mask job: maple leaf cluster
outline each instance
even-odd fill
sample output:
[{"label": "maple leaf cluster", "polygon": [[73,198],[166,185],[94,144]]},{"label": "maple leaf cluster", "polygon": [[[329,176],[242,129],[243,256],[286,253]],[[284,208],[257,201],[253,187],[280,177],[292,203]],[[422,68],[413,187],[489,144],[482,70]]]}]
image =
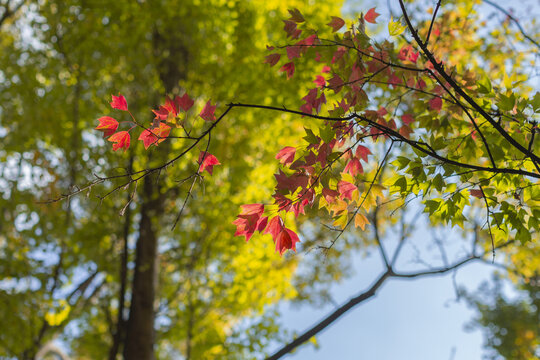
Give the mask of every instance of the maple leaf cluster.
[{"label": "maple leaf cluster", "polygon": [[[372,8],[359,18],[359,24],[351,26],[342,34],[346,21],[333,15],[328,25],[337,40],[340,35],[343,39],[343,45],[330,41],[335,46],[328,46],[327,41],[319,37],[320,33],[309,28],[304,17],[297,9],[289,10],[291,17],[284,21],[284,30],[289,38],[296,42],[277,49],[284,49],[284,55],[271,46],[266,48],[273,53],[266,56],[264,62],[275,67],[286,55],[287,61],[278,69],[290,79],[294,77],[298,61],[303,57],[312,56],[321,66],[314,69],[314,87],[308,90],[299,109],[305,115],[320,115],[324,105],[333,121],[327,120],[319,127],[317,136],[311,129],[306,129],[307,146],[299,149],[287,145],[275,155],[281,166],[277,174],[273,206],[283,213],[292,212],[296,218],[305,212],[306,207],[326,208],[333,219],[333,225],[343,229],[354,219],[354,225],[363,230],[369,222],[365,214],[373,206],[384,187],[372,184],[369,189],[365,189],[364,165],[372,151],[362,143],[368,140],[388,139],[390,133],[408,140],[414,133],[417,119],[409,113],[391,114],[383,106],[377,110],[365,109],[369,99],[363,87],[373,78],[392,89],[402,88],[417,89],[432,96],[426,100],[429,109],[438,113],[443,109],[442,87],[434,83],[431,89],[418,71],[406,71],[408,66],[413,69],[418,65],[420,52],[408,43],[395,51],[391,48],[372,45],[364,30],[366,22],[375,24],[379,14]],[[256,212],[244,208],[234,223],[237,227],[237,235],[244,235],[248,241],[256,231],[272,234],[277,250],[281,254],[287,249],[294,250],[298,236],[289,229],[280,231],[268,231],[266,226],[274,219],[284,230],[283,218],[276,216],[270,220],[262,216],[264,208],[260,204]],[[338,162],[343,164],[342,173],[336,178],[331,176],[329,169]],[[340,94],[332,108],[328,107],[328,98],[336,99],[335,94]],[[425,60],[424,67],[433,69],[433,64]],[[345,116],[352,111],[359,115],[353,117]]]},{"label": "maple leaf cluster", "polygon": [[[99,124],[95,129],[103,132],[103,136],[113,143],[113,152],[122,149],[127,150],[130,146],[130,133],[134,128],[139,127],[144,128],[137,140],[142,141],[145,149],[148,149],[151,145],[157,146],[168,138],[170,134],[172,125],[177,123],[176,119],[181,116],[181,112],[187,113],[193,106],[195,102],[186,92],[182,97],[177,95],[174,98],[166,97],[165,104],[159,106],[158,110],[152,110],[155,116],[151,125],[147,128],[137,123],[135,119],[128,108],[127,101],[123,95],[116,96],[112,95],[111,108],[123,111],[128,112],[133,121],[127,121],[131,126],[128,130],[118,131],[119,123],[117,120],[109,116],[104,116],[98,119]],[[211,174],[215,165],[221,165],[215,156],[206,151],[201,151],[199,156],[198,163],[199,164],[198,173],[206,171]],[[198,115],[207,122],[211,122],[216,120],[215,114],[216,106],[212,106],[209,100]]]},{"label": "maple leaf cluster", "polygon": [[[273,196],[278,212],[291,212],[297,217],[305,212],[306,207],[312,207],[317,204],[325,206],[336,217],[347,217],[347,208],[354,204],[359,205],[361,192],[355,183],[355,179],[364,173],[362,162],[367,162],[371,152],[368,147],[361,145],[356,140],[351,146],[351,139],[357,133],[353,130],[358,125],[353,121],[325,121],[318,137],[310,130],[306,128],[308,147],[300,150],[287,145],[277,153],[276,157],[282,167],[275,176],[277,185]],[[347,77],[337,71],[332,71],[332,67],[341,68],[345,57],[349,51],[346,47],[338,46],[329,63],[323,65],[313,82],[316,86],[309,90],[299,110],[306,114],[319,114],[323,105],[327,103],[327,91],[338,93],[347,87],[347,92],[329,115],[342,115],[362,100],[357,94],[362,94],[362,79],[367,70],[362,63],[355,63]],[[261,203],[242,206],[242,211],[234,222],[237,227],[236,235],[245,236],[247,242],[256,231],[265,234],[271,234],[278,253],[282,254],[288,249],[295,250],[298,236],[294,231],[285,227],[282,216],[276,215],[270,219],[264,216],[264,207]],[[317,34],[309,34],[302,38],[303,30],[298,27],[306,20],[297,9],[289,11],[292,17],[284,21],[285,25],[284,29],[290,39],[299,39],[296,43],[286,47],[286,53],[289,61],[278,70],[287,74],[287,78],[294,76],[295,66],[294,60],[306,55],[311,48],[315,48],[322,43]],[[346,160],[342,178],[337,181],[323,183],[324,175],[337,159]],[[332,17],[328,26],[336,33],[346,24],[344,20],[338,17]],[[382,109],[377,112],[367,112],[373,120],[389,125],[384,119],[386,109]],[[281,54],[274,53],[267,55],[264,62],[273,67],[281,60]],[[374,24],[378,14],[372,8],[363,19]],[[368,221],[360,212],[355,220],[355,224],[363,229]],[[381,133],[375,128],[366,129],[363,135],[376,137]],[[371,48],[374,57],[385,57],[383,53]],[[315,61],[322,62],[322,56],[317,51]],[[373,62],[374,71],[378,70],[379,62]],[[407,114],[407,128],[413,118]],[[407,60],[415,56],[407,53]],[[396,127],[396,123],[392,121],[391,126]],[[273,46],[267,49],[273,51]],[[402,81],[396,78],[395,82]]]},{"label": "maple leaf cluster", "polygon": [[281,256],[287,249],[296,250],[296,243],[299,242],[299,238],[295,232],[285,227],[282,218],[278,215],[271,217],[269,221],[269,216],[263,216],[265,210],[263,204],[249,204],[245,205],[242,205],[242,211],[233,223],[238,228],[234,236],[244,236],[247,242],[256,231],[266,234],[271,234],[275,244],[276,252],[279,252]]}]

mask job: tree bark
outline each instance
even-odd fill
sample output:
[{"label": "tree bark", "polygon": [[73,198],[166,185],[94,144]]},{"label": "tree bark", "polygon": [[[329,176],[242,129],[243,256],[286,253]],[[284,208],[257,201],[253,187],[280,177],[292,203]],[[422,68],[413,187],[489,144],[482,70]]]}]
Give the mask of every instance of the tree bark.
[{"label": "tree bark", "polygon": [[[127,281],[128,267],[127,269],[129,251],[128,244],[128,240],[131,228],[131,209],[130,205],[132,194],[128,191],[127,200],[127,207],[124,216],[125,216],[125,220],[123,228],[122,241],[122,252],[120,268],[120,286],[118,298],[119,303],[118,308],[117,320],[115,332],[113,335],[113,343],[109,351],[109,360],[115,360],[119,351],[122,342],[125,334],[126,322],[124,318],[125,301],[125,297],[127,285]],[[129,159],[128,170],[131,174],[133,170],[133,162],[134,158],[132,154]]]},{"label": "tree bark", "polygon": [[143,193],[144,200],[140,210],[141,216],[139,224],[139,236],[136,246],[135,268],[132,289],[130,312],[126,330],[126,337],[124,349],[124,360],[154,360],[154,340],[155,336],[154,327],[154,309],[156,264],[157,248],[157,240],[156,229],[152,220],[162,212],[159,197],[155,195],[159,188],[154,184],[155,180],[147,176],[144,180]]},{"label": "tree bark", "polygon": [[[155,315],[154,306],[157,278],[156,274],[157,260],[157,238],[158,228],[153,222],[158,221],[163,211],[162,204],[164,197],[162,190],[153,177],[148,176],[144,178],[143,195],[143,203],[140,210],[139,237],[137,241],[135,265],[129,318],[127,323],[123,354],[125,360],[155,360],[154,345],[155,340],[154,321]],[[163,36],[156,25],[152,31],[152,42],[154,55],[158,60],[156,65],[159,76],[167,93],[172,93],[178,86],[179,80],[186,78],[186,69],[188,62],[188,53],[183,33],[178,31],[179,22],[173,22],[170,31],[166,31],[167,36]],[[169,142],[165,142],[155,154],[163,155],[166,160],[169,148]],[[171,56],[164,56],[165,50]]]}]

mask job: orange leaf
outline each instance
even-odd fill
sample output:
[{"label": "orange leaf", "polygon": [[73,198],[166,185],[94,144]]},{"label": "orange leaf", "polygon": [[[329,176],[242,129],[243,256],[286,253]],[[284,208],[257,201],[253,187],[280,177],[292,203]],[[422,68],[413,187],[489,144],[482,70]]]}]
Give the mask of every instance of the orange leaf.
[{"label": "orange leaf", "polygon": [[111,117],[105,116],[98,119],[99,123],[99,125],[94,129],[99,130],[104,132],[104,138],[110,136],[115,133],[119,125],[118,121]]},{"label": "orange leaf", "polygon": [[121,148],[124,148],[124,151],[128,149],[130,145],[130,136],[128,132],[129,131],[121,131],[112,135],[108,140],[114,143],[113,146],[113,151],[116,151]]},{"label": "orange leaf", "polygon": [[361,213],[357,213],[354,220],[355,224],[355,227],[359,227],[363,230],[365,230],[366,225],[370,223],[369,222],[367,218],[362,214]]}]

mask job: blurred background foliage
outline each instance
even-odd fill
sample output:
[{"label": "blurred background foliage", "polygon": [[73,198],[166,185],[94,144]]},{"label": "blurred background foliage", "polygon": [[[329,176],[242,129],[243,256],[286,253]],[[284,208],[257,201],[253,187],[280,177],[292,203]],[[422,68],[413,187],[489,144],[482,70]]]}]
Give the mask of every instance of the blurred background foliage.
[{"label": "blurred background foliage", "polygon": [[[339,13],[340,1],[312,1],[308,8],[305,1],[118,1],[72,1],[13,1],[2,4],[10,10],[2,21],[0,41],[0,99],[1,173],[0,228],[1,318],[11,329],[0,333],[0,355],[30,360],[47,341],[58,337],[76,358],[107,358],[118,328],[119,294],[122,290],[122,255],[127,254],[128,281],[134,267],[136,245],[140,237],[141,204],[148,196],[141,185],[99,200],[95,198],[119,184],[108,182],[94,187],[88,194],[49,204],[39,203],[73,191],[95,177],[121,173],[128,169],[138,170],[172,157],[182,144],[172,142],[146,153],[137,145],[124,154],[113,153],[93,129],[99,116],[112,115],[123,121],[123,114],[113,113],[108,104],[111,94],[124,93],[137,120],[148,123],[152,117],[150,110],[162,103],[165,96],[189,92],[190,96],[223,104],[231,99],[253,103],[295,105],[305,89],[276,75],[263,64],[267,44],[285,41],[282,29],[287,8],[299,7],[320,25],[329,13]],[[237,358],[261,351],[267,343],[280,337],[274,306],[280,300],[298,297],[294,284],[298,258],[276,256],[269,238],[254,239],[249,247],[239,238],[233,238],[234,227],[231,223],[241,204],[268,199],[273,187],[272,176],[277,166],[273,156],[284,144],[292,145],[302,129],[300,120],[284,116],[272,119],[259,111],[246,111],[233,113],[211,142],[210,150],[218,155],[223,165],[204,186],[196,186],[191,200],[175,231],[170,230],[190,184],[178,182],[196,169],[196,159],[189,155],[152,182],[163,206],[152,214],[153,229],[158,239],[156,295],[156,349],[158,358]],[[302,299],[314,299],[319,294],[307,290],[313,283],[330,282],[341,273],[347,261],[337,261],[342,248],[324,262],[316,263],[302,276]],[[130,281],[126,282],[124,314],[127,318]],[[132,194],[134,199],[120,217]]]}]

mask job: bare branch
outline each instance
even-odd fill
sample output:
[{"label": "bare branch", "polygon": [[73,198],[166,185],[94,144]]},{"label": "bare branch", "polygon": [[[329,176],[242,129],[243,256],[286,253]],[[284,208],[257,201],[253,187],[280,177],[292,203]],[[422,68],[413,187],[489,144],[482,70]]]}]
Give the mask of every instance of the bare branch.
[{"label": "bare branch", "polygon": [[[375,295],[377,290],[383,285],[386,280],[391,278],[404,279],[412,279],[420,277],[441,275],[461,267],[469,263],[477,261],[485,262],[484,256],[489,252],[485,252],[478,256],[470,254],[448,266],[423,271],[408,273],[402,273],[396,272],[390,268],[376,279],[369,289],[352,298],[346,303],[334,311],[308,330],[270,356],[265,360],[276,360],[281,358],[289,353],[322,331],[355,306],[367,300]],[[499,249],[505,247],[514,241],[509,241],[497,247]]]},{"label": "bare branch", "polygon": [[518,20],[507,11],[503,8],[497,4],[489,0],[482,0],[487,4],[488,4],[502,12],[504,14],[512,21],[516,24],[522,35],[537,47],[540,49],[540,44],[536,41],[529,35],[527,34],[523,28]]},{"label": "bare branch", "polygon": [[385,281],[392,273],[388,270],[379,277],[372,285],[369,289],[350,299],[348,302],[337,309],[318,323],[291,342],[280,349],[272,355],[265,359],[267,360],[276,360],[281,358],[295,349],[323,330],[356,305],[367,300],[375,295],[377,290],[382,286]]},{"label": "bare branch", "polygon": [[441,4],[441,0],[438,0],[431,22],[429,28],[428,33],[426,37],[425,44],[426,46],[429,42],[430,36],[432,31],[433,25],[436,18],[436,16]]}]

